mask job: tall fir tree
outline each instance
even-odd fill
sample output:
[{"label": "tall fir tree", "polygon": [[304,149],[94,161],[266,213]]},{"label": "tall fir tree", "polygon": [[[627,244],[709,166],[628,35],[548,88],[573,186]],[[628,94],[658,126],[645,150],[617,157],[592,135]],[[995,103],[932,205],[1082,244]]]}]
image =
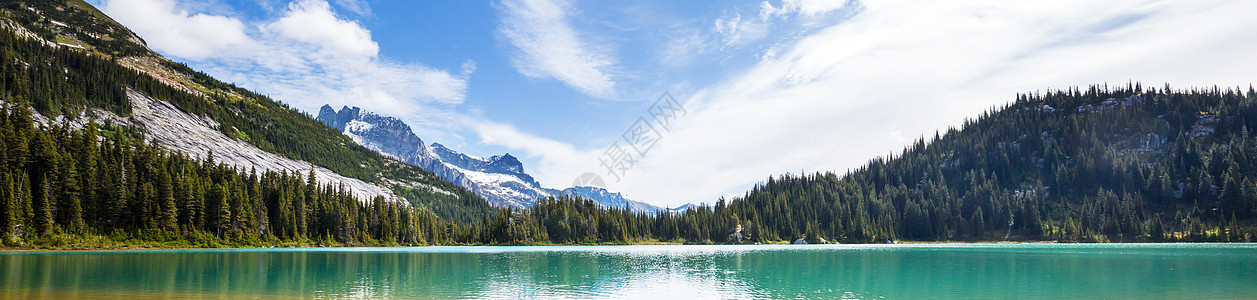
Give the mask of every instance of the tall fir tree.
[{"label": "tall fir tree", "polygon": [[159,228],[168,232],[174,232],[178,227],[178,208],[175,202],[173,184],[170,178],[171,177],[166,168],[161,168],[158,173],[157,194],[159,205],[158,218]]},{"label": "tall fir tree", "polygon": [[16,228],[20,225],[19,212],[19,208],[17,204],[17,197],[16,188],[13,181],[12,175],[5,173],[0,188],[0,244],[12,237]]},{"label": "tall fir tree", "polygon": [[47,175],[37,175],[37,179],[32,186],[32,202],[33,216],[30,228],[36,236],[41,236],[48,235],[53,227],[53,221],[51,213],[51,207],[49,199]]}]

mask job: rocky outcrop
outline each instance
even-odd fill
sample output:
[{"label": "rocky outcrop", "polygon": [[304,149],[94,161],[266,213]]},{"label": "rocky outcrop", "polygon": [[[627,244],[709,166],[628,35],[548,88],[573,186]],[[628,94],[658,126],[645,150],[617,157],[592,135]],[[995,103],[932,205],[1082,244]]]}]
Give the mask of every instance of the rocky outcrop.
[{"label": "rocky outcrop", "polygon": [[308,162],[290,159],[260,149],[246,142],[230,138],[217,129],[221,125],[209,118],[188,114],[169,102],[154,99],[133,90],[128,90],[127,94],[132,106],[132,115],[126,118],[120,117],[110,112],[98,109],[94,111],[95,119],[89,121],[82,117],[69,120],[61,116],[49,119],[35,113],[34,118],[40,124],[65,123],[74,128],[82,128],[86,122],[110,123],[139,129],[159,146],[168,150],[179,152],[200,159],[205,159],[212,153],[214,161],[227,164],[245,171],[255,169],[259,172],[269,171],[308,174],[313,168],[318,182],[333,185],[342,185],[362,201],[368,201],[376,196],[382,196],[390,200],[399,200],[390,189],[354,178],[346,177],[325,168],[314,166]]}]

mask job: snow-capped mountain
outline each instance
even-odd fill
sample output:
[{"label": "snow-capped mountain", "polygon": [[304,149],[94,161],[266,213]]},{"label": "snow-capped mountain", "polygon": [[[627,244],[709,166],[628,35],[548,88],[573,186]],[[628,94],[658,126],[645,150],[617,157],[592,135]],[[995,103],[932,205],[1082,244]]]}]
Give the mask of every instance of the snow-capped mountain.
[{"label": "snow-capped mountain", "polygon": [[358,108],[344,108],[338,112],[325,105],[321,110],[317,119],[325,124],[339,130],[356,142],[374,151],[421,167],[436,160],[425,147],[422,140],[413,133],[408,125],[395,118],[387,118],[368,112],[363,112]]},{"label": "snow-capped mountain", "polygon": [[460,153],[438,143],[427,145],[414,133],[409,126],[397,118],[381,116],[355,107],[343,107],[338,111],[326,104],[320,111],[318,120],[338,130],[369,149],[420,167],[476,193],[495,205],[502,206],[529,207],[538,200],[546,197],[563,195],[585,197],[611,207],[623,207],[627,205],[632,210],[642,212],[655,212],[662,209],[650,204],[627,199],[619,193],[612,193],[600,187],[574,187],[561,190],[542,187],[533,177],[525,172],[522,163],[509,153],[485,158]]},{"label": "snow-capped mountain", "polygon": [[534,179],[523,171],[523,165],[518,159],[508,153],[503,155],[494,156],[487,159],[468,155],[456,152],[438,143],[431,143],[431,151],[443,162],[461,169],[485,173],[495,173],[509,175],[517,177],[525,182],[534,182]]}]

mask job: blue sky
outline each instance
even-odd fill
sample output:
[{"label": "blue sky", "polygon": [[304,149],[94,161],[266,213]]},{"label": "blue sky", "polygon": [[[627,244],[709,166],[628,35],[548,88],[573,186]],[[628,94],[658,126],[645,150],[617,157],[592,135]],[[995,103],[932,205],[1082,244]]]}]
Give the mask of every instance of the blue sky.
[{"label": "blue sky", "polygon": [[[947,129],[1021,93],[1074,86],[1135,81],[1158,86],[1248,86],[1257,76],[1257,20],[1241,13],[1257,10],[1255,1],[854,1],[836,0],[672,1],[497,0],[481,1],[288,0],[88,0],[145,38],[152,49],[217,77],[269,95],[314,114],[322,104],[358,106],[407,121],[426,142],[438,142],[472,155],[486,156],[509,152],[523,159],[527,170],[548,187],[566,187],[582,172],[602,173],[610,188],[638,200],[670,206],[737,195],[772,174],[824,171],[843,172],[877,156],[898,151],[913,138]],[[685,105],[687,113],[617,181],[608,176],[598,160],[664,91]]]}]

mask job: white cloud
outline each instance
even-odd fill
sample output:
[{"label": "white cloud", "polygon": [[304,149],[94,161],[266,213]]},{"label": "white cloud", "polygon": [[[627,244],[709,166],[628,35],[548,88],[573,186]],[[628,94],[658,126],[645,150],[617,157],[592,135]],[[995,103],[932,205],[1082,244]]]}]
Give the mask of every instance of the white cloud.
[{"label": "white cloud", "polygon": [[780,5],[775,6],[769,1],[762,1],[758,7],[759,11],[759,18],[743,18],[740,12],[734,12],[732,16],[716,19],[712,29],[723,40],[722,50],[731,46],[738,47],[753,44],[770,37],[783,38],[789,38],[808,32],[790,32],[780,28],[793,28],[797,25],[801,25],[803,29],[842,20],[841,18],[831,17],[831,13],[844,10],[848,7],[847,0],[784,0]]},{"label": "white cloud", "polygon": [[729,17],[716,19],[713,24],[713,31],[720,35],[723,43],[721,49],[730,46],[740,46],[756,42],[768,37],[769,33],[768,28],[768,23],[764,22],[757,22],[751,19],[743,20],[741,13],[734,13],[734,15]]},{"label": "white cloud", "polygon": [[667,44],[660,50],[658,55],[660,61],[664,67],[680,67],[691,63],[695,57],[707,53],[709,47],[707,38],[700,30],[680,29],[671,31]]},{"label": "white cloud", "polygon": [[335,3],[339,6],[356,14],[362,16],[369,16],[373,14],[370,5],[364,0],[335,0]]},{"label": "white cloud", "polygon": [[312,0],[304,0],[290,4],[288,14],[272,23],[263,26],[265,31],[272,32],[280,36],[318,46],[326,54],[332,56],[346,56],[375,57],[379,50],[378,44],[372,40],[371,33],[356,22],[342,19],[332,12],[327,2]]},{"label": "white cloud", "polygon": [[592,150],[581,150],[571,144],[533,135],[519,130],[511,125],[496,122],[477,117],[460,117],[458,122],[476,133],[479,138],[478,143],[501,146],[516,152],[516,156],[527,158],[537,161],[539,165],[530,165],[526,171],[545,186],[555,188],[564,188],[579,175],[586,172],[599,172],[597,158],[600,152]]},{"label": "white cloud", "polygon": [[672,206],[688,202],[711,202],[718,196],[741,194],[751,184],[775,174],[826,171],[842,173],[865,164],[871,158],[901,151],[909,140],[943,131],[996,105],[1012,101],[1016,93],[1107,83],[1115,85],[1137,80],[1156,87],[1167,81],[1175,86],[1248,86],[1257,76],[1257,39],[1257,20],[1243,13],[1257,10],[1257,2],[1215,1],[961,1],[931,2],[867,1],[859,14],[846,21],[814,31],[772,47],[774,55],[766,55],[759,64],[685,98],[690,113],[618,183],[609,182],[611,190],[622,191],[632,198]]},{"label": "white cloud", "polygon": [[178,8],[173,0],[109,0],[100,8],[112,17],[119,20],[128,20],[127,24],[132,30],[144,33],[143,37],[152,49],[165,53],[194,60],[207,58],[233,47],[246,46],[252,42],[245,33],[244,24],[238,20],[226,17],[202,14],[191,14]]},{"label": "white cloud", "polygon": [[847,5],[848,0],[784,0],[779,7],[775,7],[768,1],[762,2],[760,16],[763,21],[767,22],[769,18],[785,16],[796,14],[805,17],[814,17],[822,15],[845,8]]},{"label": "white cloud", "polygon": [[[225,81],[235,82],[315,114],[322,104],[357,106],[402,118],[425,136],[448,137],[450,133],[443,130],[457,125],[447,121],[452,115],[452,106],[463,102],[467,88],[467,79],[475,68],[472,61],[465,62],[458,74],[413,63],[392,62],[378,56],[379,48],[368,30],[359,23],[334,14],[328,2],[321,0],[300,0],[292,2],[274,19],[261,21],[249,30],[240,20],[229,17],[197,14],[190,17],[169,0],[105,0],[104,11],[145,38],[154,49],[173,58],[199,60],[196,66]],[[209,40],[222,39],[216,35],[239,36],[230,40],[244,40],[227,47],[209,47],[185,44],[180,41],[208,39],[197,33],[210,34]],[[232,26],[214,26],[202,20],[211,20]],[[192,31],[179,28],[198,28]]]},{"label": "white cloud", "polygon": [[583,93],[598,97],[613,97],[615,92],[615,82],[612,75],[616,63],[611,51],[591,44],[581,39],[581,33],[574,29],[569,19],[573,13],[570,3],[563,0],[504,0],[500,4],[503,15],[499,31],[520,53],[513,59],[516,69],[526,76],[533,78],[553,78]]}]

